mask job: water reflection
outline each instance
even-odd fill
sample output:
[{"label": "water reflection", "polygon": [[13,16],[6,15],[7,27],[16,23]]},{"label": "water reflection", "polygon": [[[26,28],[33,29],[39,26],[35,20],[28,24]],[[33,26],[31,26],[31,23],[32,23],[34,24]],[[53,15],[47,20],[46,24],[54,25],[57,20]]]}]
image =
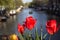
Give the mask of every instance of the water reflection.
[{"label": "water reflection", "polygon": [[4,34],[8,35],[9,34],[15,33],[15,30],[17,30],[17,24],[16,15],[12,17],[10,15],[10,18],[6,21],[8,22],[0,22],[0,35]]}]

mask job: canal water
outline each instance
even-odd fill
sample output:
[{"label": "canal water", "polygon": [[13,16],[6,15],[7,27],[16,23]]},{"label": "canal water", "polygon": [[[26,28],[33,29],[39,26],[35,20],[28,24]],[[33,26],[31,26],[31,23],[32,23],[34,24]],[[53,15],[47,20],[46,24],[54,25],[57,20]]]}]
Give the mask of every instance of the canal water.
[{"label": "canal water", "polygon": [[[45,37],[45,40],[48,40],[49,36],[50,36],[47,32],[46,29],[46,23],[48,19],[55,19],[59,20],[59,17],[57,17],[53,15],[47,15],[47,13],[43,11],[37,11],[32,9],[26,8],[27,9],[23,9],[22,12],[19,13],[13,17],[11,17],[6,21],[8,22],[0,23],[0,35],[2,35],[6,34],[7,35],[15,33],[18,35],[17,26],[18,22],[19,23],[22,25],[24,22],[26,18],[26,17],[31,16],[33,16],[37,21],[34,29],[31,31],[33,37],[35,37],[35,30],[37,27],[37,31],[40,36],[41,31],[40,33],[40,28],[42,25],[43,31],[42,35],[43,33],[43,35],[47,33],[46,39]],[[51,40],[60,40],[59,36],[60,38],[60,31],[59,31],[51,37]],[[25,33],[30,33],[30,32],[27,28],[25,31]],[[32,14],[29,14],[30,11],[32,11]]]},{"label": "canal water", "polygon": [[[25,22],[26,17],[31,16],[33,16],[36,20],[37,18],[37,21],[35,27],[32,31],[33,37],[35,37],[35,29],[37,28],[38,31],[37,31],[40,36],[40,26],[44,27],[43,28],[43,34],[47,33],[46,32],[45,26],[47,19],[47,14],[46,16],[45,12],[38,12],[31,9],[25,9],[21,12],[22,13],[18,15],[18,19],[19,17],[18,22],[18,23],[23,24],[24,20]],[[26,31],[26,32],[30,32],[27,28]],[[30,11],[32,11],[32,14],[29,14]]]}]

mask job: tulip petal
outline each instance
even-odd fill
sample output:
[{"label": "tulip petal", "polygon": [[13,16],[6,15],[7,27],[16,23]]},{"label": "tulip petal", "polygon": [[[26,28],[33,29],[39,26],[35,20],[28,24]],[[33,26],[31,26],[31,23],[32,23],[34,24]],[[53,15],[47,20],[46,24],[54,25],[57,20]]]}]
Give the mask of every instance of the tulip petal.
[{"label": "tulip petal", "polygon": [[18,33],[19,31],[22,35],[24,32],[24,26],[23,26],[19,24],[18,25]]},{"label": "tulip petal", "polygon": [[31,30],[33,29],[36,22],[36,20],[31,16],[30,16],[26,18],[25,24],[28,29]]},{"label": "tulip petal", "polygon": [[58,31],[60,29],[58,29],[56,20],[49,20],[48,22],[47,20],[46,28],[47,32],[52,35]]}]

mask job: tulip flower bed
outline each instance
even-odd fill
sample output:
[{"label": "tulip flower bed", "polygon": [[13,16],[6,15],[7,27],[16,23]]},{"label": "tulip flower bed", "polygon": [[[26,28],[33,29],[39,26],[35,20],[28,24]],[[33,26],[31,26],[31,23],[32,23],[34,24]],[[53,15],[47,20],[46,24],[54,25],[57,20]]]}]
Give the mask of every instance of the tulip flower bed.
[{"label": "tulip flower bed", "polygon": [[[33,38],[31,32],[33,30],[37,20],[31,16],[27,17],[24,23],[23,24],[22,26],[19,22],[18,24],[18,28],[19,36],[20,40],[41,40],[45,40],[45,39],[47,35],[46,33],[44,36],[42,36],[42,34],[43,30],[41,25],[40,31],[40,35],[38,35],[37,29],[36,27],[35,34],[35,39]],[[48,34],[50,34],[50,36],[48,40],[51,40],[51,35],[56,34],[56,31],[57,33],[59,29],[59,25],[57,28],[57,23],[55,19],[51,19],[53,20],[48,20],[46,23],[46,29]],[[24,32],[26,28],[31,31],[29,32],[31,33],[27,34],[27,32],[24,36]]]}]

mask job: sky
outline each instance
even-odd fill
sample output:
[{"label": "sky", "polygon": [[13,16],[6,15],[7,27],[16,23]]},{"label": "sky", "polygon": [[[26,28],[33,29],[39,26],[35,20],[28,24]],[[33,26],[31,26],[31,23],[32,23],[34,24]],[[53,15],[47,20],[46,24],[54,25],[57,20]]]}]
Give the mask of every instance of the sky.
[{"label": "sky", "polygon": [[32,0],[21,0],[24,2],[22,3],[32,2]]}]

